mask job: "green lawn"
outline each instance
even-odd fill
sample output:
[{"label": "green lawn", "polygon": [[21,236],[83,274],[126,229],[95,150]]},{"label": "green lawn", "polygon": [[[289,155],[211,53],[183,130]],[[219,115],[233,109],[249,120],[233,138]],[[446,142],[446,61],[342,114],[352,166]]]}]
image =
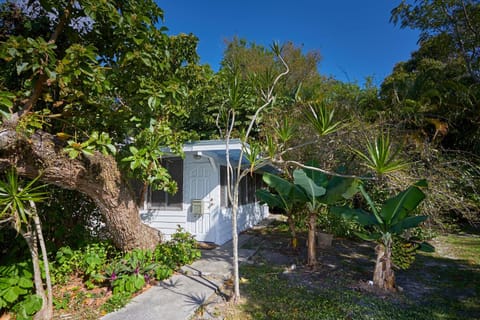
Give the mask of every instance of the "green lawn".
[{"label": "green lawn", "polygon": [[[403,287],[403,292],[392,295],[379,294],[358,285],[362,281],[345,272],[324,274],[307,273],[303,270],[296,270],[289,275],[283,274],[284,267],[268,264],[243,266],[240,273],[244,279],[241,288],[245,300],[231,319],[384,319],[480,319],[480,237],[460,235],[450,235],[440,237],[435,241],[441,244],[441,250],[433,254],[420,254],[410,270],[397,272],[397,284]],[[449,253],[448,257],[444,257],[441,253]],[[352,268],[358,267],[351,264]]]}]

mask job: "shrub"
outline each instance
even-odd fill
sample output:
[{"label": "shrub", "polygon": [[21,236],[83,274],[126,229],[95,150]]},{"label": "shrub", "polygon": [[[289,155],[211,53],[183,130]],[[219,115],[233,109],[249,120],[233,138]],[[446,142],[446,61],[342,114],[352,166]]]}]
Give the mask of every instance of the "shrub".
[{"label": "shrub", "polygon": [[4,309],[14,311],[16,314],[16,319],[30,319],[35,313],[41,309],[42,303],[42,299],[37,295],[33,294],[34,290],[33,275],[30,269],[31,263],[28,261],[23,262],[6,266],[0,266],[0,311]]}]

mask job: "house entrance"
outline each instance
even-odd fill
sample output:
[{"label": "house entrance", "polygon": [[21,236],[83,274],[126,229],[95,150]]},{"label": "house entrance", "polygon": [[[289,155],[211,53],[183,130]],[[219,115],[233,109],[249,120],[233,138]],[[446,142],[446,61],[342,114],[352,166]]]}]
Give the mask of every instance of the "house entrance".
[{"label": "house entrance", "polygon": [[[198,241],[202,241],[215,242],[215,232],[212,217],[211,209],[215,208],[213,201],[214,201],[213,192],[215,184],[215,172],[210,162],[206,162],[194,161],[190,167],[186,171],[185,183],[186,195],[185,201],[188,205],[187,218],[187,231],[195,235]],[[192,202],[196,202],[196,208],[193,209]]]}]

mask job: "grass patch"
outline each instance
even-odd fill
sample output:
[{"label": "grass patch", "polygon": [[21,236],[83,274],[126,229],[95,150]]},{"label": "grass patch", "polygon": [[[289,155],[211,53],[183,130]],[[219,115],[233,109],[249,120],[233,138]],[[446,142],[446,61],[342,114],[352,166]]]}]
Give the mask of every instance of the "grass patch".
[{"label": "grass patch", "polygon": [[264,266],[260,267],[246,266],[241,269],[243,275],[247,280],[242,287],[247,300],[241,307],[243,314],[239,315],[237,319],[458,319],[458,314],[450,312],[447,307],[432,308],[428,305],[418,305],[414,304],[403,296],[379,296],[341,287],[334,288],[310,287],[297,283],[293,283],[286,278],[283,278],[281,269]]},{"label": "grass patch", "polygon": [[450,235],[441,236],[437,237],[436,242],[440,243],[439,252],[440,255],[444,254],[453,257],[463,260],[467,261],[471,264],[480,265],[480,236],[476,235],[460,234],[448,234]]},{"label": "grass patch", "polygon": [[420,254],[410,270],[397,272],[397,283],[405,290],[397,294],[379,294],[359,285],[359,278],[351,276],[348,270],[356,268],[359,261],[344,259],[339,270],[331,271],[321,268],[315,273],[310,273],[300,268],[290,273],[284,274],[285,266],[274,266],[270,264],[245,265],[241,267],[242,282],[241,289],[244,298],[242,304],[226,319],[386,319],[410,319],[414,320],[425,319],[480,319],[480,236],[449,235],[440,237],[436,240],[440,250],[433,254]]}]

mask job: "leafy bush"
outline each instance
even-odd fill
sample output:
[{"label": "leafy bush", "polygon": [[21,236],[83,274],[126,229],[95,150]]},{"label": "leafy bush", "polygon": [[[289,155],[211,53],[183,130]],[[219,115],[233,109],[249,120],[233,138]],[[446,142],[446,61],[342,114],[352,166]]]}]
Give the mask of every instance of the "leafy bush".
[{"label": "leafy bush", "polygon": [[[196,246],[196,242],[192,236],[179,227],[179,228],[170,241],[159,244],[155,250],[144,250],[138,249],[125,253],[118,252],[109,244],[105,242],[91,243],[75,250],[68,246],[61,247],[55,254],[55,258],[51,265],[51,272],[53,280],[56,284],[67,284],[73,276],[82,278],[87,289],[92,289],[96,287],[107,287],[112,290],[113,295],[104,306],[104,310],[110,312],[126,304],[133,293],[137,292],[153,281],[159,281],[170,277],[176,269],[182,265],[190,263],[200,257],[200,251]],[[20,263],[0,267],[0,309],[15,312],[17,319],[27,319],[40,310],[42,301],[34,292],[33,277],[28,260]],[[57,308],[66,309],[73,298],[69,291],[60,296],[57,296],[54,302]]]},{"label": "leafy bush", "polygon": [[103,242],[99,243],[92,243],[83,248],[77,250],[73,250],[68,246],[60,248],[57,252],[56,256],[55,263],[52,269],[52,274],[56,283],[65,283],[72,274],[79,274],[84,278],[88,287],[94,287],[93,281],[97,281],[102,279],[101,275],[106,264],[109,258],[113,253],[113,248],[110,244]]},{"label": "leafy bush", "polygon": [[30,269],[31,262],[26,261],[21,263],[4,266],[0,266],[0,310],[5,309],[15,311],[17,319],[30,319],[35,313],[41,309],[42,303],[42,299],[38,296],[33,294],[34,288],[34,284],[32,280],[33,275]]},{"label": "leafy bush", "polygon": [[172,239],[165,243],[158,246],[155,251],[155,255],[159,260],[160,262],[174,270],[178,268],[179,266],[191,263],[201,255],[200,250],[196,246],[196,242],[192,235],[185,231],[179,226],[176,233],[172,235]]}]

